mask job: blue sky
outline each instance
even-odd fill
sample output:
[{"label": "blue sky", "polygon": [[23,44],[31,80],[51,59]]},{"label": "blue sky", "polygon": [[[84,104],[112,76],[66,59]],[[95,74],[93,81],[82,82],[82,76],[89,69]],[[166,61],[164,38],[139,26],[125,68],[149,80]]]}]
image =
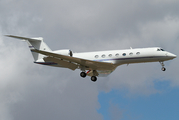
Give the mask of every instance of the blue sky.
[{"label": "blue sky", "polygon": [[138,0],[77,0],[0,0],[0,69],[1,73],[0,80],[0,119],[5,120],[54,120],[58,119],[65,120],[149,120],[156,120],[160,119],[165,120],[171,119],[174,120],[178,118],[179,77],[178,73],[179,69],[178,58],[170,61],[164,62],[167,69],[165,72],[161,71],[161,65],[158,63],[148,63],[125,65],[120,66],[111,74],[107,77],[99,77],[97,82],[92,83],[89,76],[83,79],[79,75],[81,71],[77,70],[73,71],[61,68],[56,68],[34,64],[32,56],[26,43],[10,38],[4,36],[9,34],[27,37],[43,37],[45,42],[52,50],[69,49],[75,52],[113,50],[134,48],[155,47],[161,47],[166,50],[179,56],[179,1],[177,0],[149,0],[151,1]]},{"label": "blue sky", "polygon": [[[178,94],[179,90],[178,88],[171,88],[170,86],[170,82],[166,81],[162,82],[155,82],[155,88],[161,91],[161,93],[159,93],[147,96],[140,96],[142,95],[136,96],[127,96],[125,95],[129,93],[126,91],[113,90],[107,93],[103,92],[99,93],[98,99],[101,106],[101,108],[97,111],[102,114],[105,120],[113,119],[114,120],[120,119],[121,120],[127,120],[131,119],[136,120],[152,120],[150,119],[156,120],[160,119],[164,120],[173,119],[171,120],[176,120],[179,118],[178,111],[179,104],[178,103],[179,98]],[[111,109],[115,110],[111,112]],[[116,106],[113,109],[112,107]]]}]

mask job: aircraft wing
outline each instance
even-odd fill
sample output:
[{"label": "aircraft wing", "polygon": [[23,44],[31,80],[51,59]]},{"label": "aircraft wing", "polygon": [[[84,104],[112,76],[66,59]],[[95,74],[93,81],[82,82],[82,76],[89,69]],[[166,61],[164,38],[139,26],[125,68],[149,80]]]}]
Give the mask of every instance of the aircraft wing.
[{"label": "aircraft wing", "polygon": [[[74,67],[73,66],[73,70],[78,67],[75,66],[75,64],[79,66],[83,66],[90,70],[100,70],[102,71],[109,70],[113,71],[117,66],[111,63],[100,62],[96,61],[88,60],[80,58],[73,57],[59,54],[51,52],[44,51],[35,49],[30,50],[33,52],[35,52],[48,56],[46,57],[50,57],[52,61],[57,63],[59,62],[63,59],[65,61],[69,61],[69,63],[72,63]],[[55,61],[53,61],[52,57],[53,59],[54,57]],[[59,58],[59,61],[58,60]]]}]

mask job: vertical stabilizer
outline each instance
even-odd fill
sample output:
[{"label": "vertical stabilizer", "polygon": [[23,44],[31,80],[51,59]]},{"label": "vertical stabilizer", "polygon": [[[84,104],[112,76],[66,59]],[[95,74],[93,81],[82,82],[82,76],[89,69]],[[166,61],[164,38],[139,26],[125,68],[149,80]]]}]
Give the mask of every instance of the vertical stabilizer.
[{"label": "vertical stabilizer", "polygon": [[[46,44],[43,40],[43,38],[42,37],[36,38],[29,38],[16,36],[10,35],[6,35],[6,36],[15,38],[20,39],[27,42],[30,49],[35,49],[33,48],[40,50],[47,51],[49,51],[47,52],[52,51]],[[43,58],[44,56],[44,55],[31,51],[34,59],[36,61]]]},{"label": "vertical stabilizer", "polygon": [[[51,50],[46,44],[43,40],[43,38],[31,38],[35,40],[29,40],[25,41],[28,43],[30,49],[33,48],[40,50],[48,51],[52,51]],[[42,59],[44,56],[44,55],[34,52],[31,51],[34,59],[36,62],[38,59]]]}]

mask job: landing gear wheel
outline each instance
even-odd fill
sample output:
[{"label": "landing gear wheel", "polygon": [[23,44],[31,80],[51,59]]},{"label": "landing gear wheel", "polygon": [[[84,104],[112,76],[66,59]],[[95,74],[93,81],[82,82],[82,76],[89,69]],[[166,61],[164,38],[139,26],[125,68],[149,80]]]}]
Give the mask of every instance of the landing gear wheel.
[{"label": "landing gear wheel", "polygon": [[91,79],[91,81],[96,82],[97,81],[97,77],[96,76],[92,76]]},{"label": "landing gear wheel", "polygon": [[162,67],[162,71],[166,71],[166,68],[164,67]]},{"label": "landing gear wheel", "polygon": [[166,71],[166,67],[165,69],[163,61],[160,61],[161,66],[162,66],[161,70],[164,71]]},{"label": "landing gear wheel", "polygon": [[86,73],[85,72],[81,72],[80,75],[81,77],[85,78],[86,77]]}]

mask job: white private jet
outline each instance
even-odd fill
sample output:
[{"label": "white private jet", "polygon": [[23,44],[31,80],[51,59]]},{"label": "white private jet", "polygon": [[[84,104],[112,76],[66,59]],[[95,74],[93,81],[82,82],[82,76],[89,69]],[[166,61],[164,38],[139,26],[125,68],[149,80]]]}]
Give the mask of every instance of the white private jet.
[{"label": "white private jet", "polygon": [[67,49],[53,51],[47,46],[43,40],[43,38],[29,38],[17,36],[10,35],[6,35],[6,36],[15,38],[20,39],[27,42],[32,53],[34,59],[34,63],[51,66],[58,67],[68,68],[72,70],[78,69],[82,69],[81,70],[80,76],[84,78],[87,76],[85,75],[91,76],[91,80],[95,82],[97,80],[97,76],[104,76],[108,75],[116,69],[119,65],[135,63],[154,62],[160,62],[160,63],[162,67],[162,71],[165,71],[166,69],[163,62],[169,60],[171,60],[177,57],[177,56],[159,47],[146,48],[130,49],[121,50],[99,51],[93,52],[73,53],[71,50]]}]

